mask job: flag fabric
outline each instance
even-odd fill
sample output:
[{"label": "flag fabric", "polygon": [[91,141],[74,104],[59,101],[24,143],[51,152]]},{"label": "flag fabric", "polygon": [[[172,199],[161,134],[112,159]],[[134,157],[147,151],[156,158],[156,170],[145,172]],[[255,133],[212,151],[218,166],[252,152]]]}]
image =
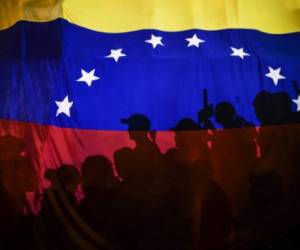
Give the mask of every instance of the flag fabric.
[{"label": "flag fabric", "polygon": [[[203,90],[207,90],[209,103],[216,105],[223,100],[233,104],[237,113],[256,126],[261,124],[256,117],[253,102],[257,94],[262,91],[277,92],[286,91],[293,100],[293,110],[297,110],[299,106],[297,87],[293,82],[299,81],[299,33],[297,33],[297,3],[288,1],[284,3],[267,1],[263,3],[250,1],[211,3],[207,1],[197,1],[179,2],[173,5],[169,0],[163,3],[156,1],[139,4],[134,1],[123,2],[119,8],[117,1],[107,4],[97,1],[90,1],[88,5],[81,1],[27,1],[19,4],[4,0],[1,24],[5,29],[1,31],[1,118],[7,125],[7,121],[25,122],[24,126],[38,126],[44,133],[43,141],[54,137],[45,135],[54,130],[73,129],[93,130],[105,137],[111,137],[111,133],[128,129],[120,120],[135,113],[145,114],[151,121],[153,130],[168,131],[182,118],[187,117],[197,120],[197,113],[203,106]],[[75,163],[72,151],[67,154],[51,155],[51,161],[43,164],[55,167],[62,159]],[[62,139],[50,142],[55,144],[68,143]],[[169,139],[165,148],[172,146]],[[13,26],[7,29],[9,20]],[[42,141],[43,147],[50,145]],[[79,148],[86,144],[84,139]],[[272,6],[272,12],[266,6]],[[215,122],[216,128],[221,126]],[[257,11],[256,6],[262,7]],[[33,139],[33,143],[40,143]],[[145,15],[140,15],[138,10]]]},{"label": "flag fabric", "polygon": [[[253,160],[250,151],[254,153],[254,159],[265,159],[259,171],[266,170],[273,163],[284,180],[282,185],[286,188],[290,185],[293,169],[283,166],[296,164],[295,149],[299,139],[300,99],[300,2],[296,0],[254,0],[226,1],[188,0],[184,1],[160,0],[142,1],[134,0],[112,1],[94,0],[66,0],[16,1],[5,0],[0,2],[0,135],[4,138],[11,136],[21,138],[27,147],[23,154],[31,158],[39,180],[38,185],[33,181],[21,188],[32,194],[34,188],[42,190],[50,185],[46,177],[48,169],[55,169],[64,164],[71,164],[80,169],[86,158],[92,155],[103,155],[115,163],[117,151],[122,148],[137,148],[130,131],[148,130],[160,153],[168,155],[171,148],[179,147],[173,132],[179,130],[186,134],[211,136],[215,138],[206,140],[209,150],[213,152],[214,178],[224,190],[236,215],[243,205],[240,197],[246,188],[244,184]],[[237,163],[225,168],[223,163],[234,158]],[[136,114],[145,123],[132,125]],[[160,164],[156,157],[156,149],[151,149],[153,162]],[[114,165],[114,176],[122,177]],[[84,250],[87,243],[77,242]],[[102,241],[95,235],[94,242]],[[5,153],[5,141],[1,150]],[[247,170],[240,167],[243,162]]]}]

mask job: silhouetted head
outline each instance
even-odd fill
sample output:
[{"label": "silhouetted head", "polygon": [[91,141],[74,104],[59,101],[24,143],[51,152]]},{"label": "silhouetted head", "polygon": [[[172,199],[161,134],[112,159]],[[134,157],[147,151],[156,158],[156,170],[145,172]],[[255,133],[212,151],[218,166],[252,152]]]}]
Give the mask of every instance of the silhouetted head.
[{"label": "silhouetted head", "polygon": [[236,115],[236,112],[232,104],[228,102],[221,102],[216,106],[215,111],[215,115],[216,121],[220,124],[225,128],[227,128],[231,127]]},{"label": "silhouetted head", "polygon": [[63,187],[64,190],[68,192],[74,194],[77,189],[80,182],[80,174],[76,167],[72,165],[64,164],[57,169],[47,169],[44,174],[45,179],[49,180],[51,182],[52,188],[58,188],[58,186]]},{"label": "silhouetted head", "polygon": [[82,165],[82,176],[83,184],[85,188],[92,188],[97,187],[108,188],[112,187],[115,180],[113,173],[112,164],[105,156],[97,155],[93,156],[90,156],[86,158]]},{"label": "silhouetted head", "polygon": [[121,122],[128,125],[128,130],[131,131],[149,131],[151,126],[150,120],[144,115],[140,114],[134,114],[129,117],[130,118],[125,119],[122,119]]},{"label": "silhouetted head", "polygon": [[134,177],[136,171],[133,166],[134,166],[133,161],[133,155],[134,153],[132,149],[125,147],[114,152],[114,159],[115,165],[119,174],[122,178],[125,181]]},{"label": "silhouetted head", "polygon": [[80,174],[76,167],[72,165],[70,165],[64,164],[59,167],[56,172],[58,180],[62,184],[66,191],[67,191],[70,193],[75,193],[75,192],[77,189],[80,182]]},{"label": "silhouetted head", "polygon": [[201,129],[199,125],[191,119],[189,118],[184,118],[182,119],[177,123],[175,127],[170,130],[172,130],[176,132],[179,131],[190,131],[199,130]]},{"label": "silhouetted head", "polygon": [[175,132],[175,139],[176,147],[183,149],[185,148],[195,147],[195,143],[197,143],[198,144],[201,140],[201,135],[205,135],[206,131],[201,132],[201,127],[195,122],[192,119],[188,118],[183,118],[177,123],[175,127],[171,129]]},{"label": "silhouetted head", "polygon": [[260,124],[267,124],[272,122],[273,118],[273,111],[274,113],[272,102],[273,104],[272,95],[272,94],[266,91],[261,91],[263,92],[258,93],[253,102],[253,104],[255,111],[257,119],[262,123]]},{"label": "silhouetted head", "polygon": [[121,122],[128,125],[128,129],[130,138],[135,141],[139,141],[144,139],[147,138],[147,135],[151,127],[151,123],[149,119],[144,115],[140,114],[134,114],[129,117],[130,118],[124,119],[122,119]]},{"label": "silhouetted head", "polygon": [[284,92],[278,92],[273,94],[265,91],[261,91],[256,97],[253,103],[255,110],[256,115],[258,119],[263,125],[272,124],[282,124],[287,122],[291,119],[292,111],[292,102],[288,94]]}]

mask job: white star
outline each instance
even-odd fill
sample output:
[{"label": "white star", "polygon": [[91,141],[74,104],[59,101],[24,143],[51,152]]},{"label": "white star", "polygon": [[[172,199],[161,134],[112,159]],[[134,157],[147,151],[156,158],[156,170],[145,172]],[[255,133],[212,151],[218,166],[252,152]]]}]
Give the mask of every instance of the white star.
[{"label": "white star", "polygon": [[114,62],[118,62],[118,61],[120,57],[124,57],[127,55],[123,53],[122,54],[122,49],[120,49],[112,50],[114,49],[110,50],[110,54],[105,57],[108,58],[112,58],[116,61]]},{"label": "white star", "polygon": [[69,117],[70,117],[70,109],[73,105],[73,101],[71,102],[69,102],[69,99],[67,95],[62,101],[55,101],[55,102],[58,107],[56,114],[56,116],[57,116],[62,113],[63,113]]},{"label": "white star", "polygon": [[152,34],[151,37],[151,39],[147,40],[144,41],[147,43],[148,43],[152,44],[153,48],[155,48],[159,45],[164,46],[164,44],[162,42],[162,37],[156,36]]},{"label": "white star", "polygon": [[92,82],[97,80],[100,79],[98,76],[95,76],[95,69],[94,69],[89,72],[84,71],[86,70],[81,69],[81,74],[82,74],[81,78],[80,78],[75,81],[80,82],[84,82],[90,87],[92,84]]},{"label": "white star", "polygon": [[189,42],[187,46],[189,47],[194,46],[198,48],[200,43],[205,43],[205,41],[199,38],[198,37],[195,33],[193,36],[194,37],[184,39]]},{"label": "white star", "polygon": [[245,56],[250,56],[250,54],[246,53],[243,48],[238,49],[233,47],[230,47],[232,51],[231,56],[237,56],[241,58],[242,59],[244,59]]},{"label": "white star", "polygon": [[297,112],[300,111],[300,96],[299,94],[298,99],[294,99],[292,100],[297,106]]},{"label": "white star", "polygon": [[276,87],[277,85],[279,80],[281,79],[285,79],[286,77],[282,75],[280,75],[281,67],[277,68],[278,69],[273,69],[273,68],[269,66],[268,69],[269,67],[269,73],[266,74],[266,76],[272,79]]}]

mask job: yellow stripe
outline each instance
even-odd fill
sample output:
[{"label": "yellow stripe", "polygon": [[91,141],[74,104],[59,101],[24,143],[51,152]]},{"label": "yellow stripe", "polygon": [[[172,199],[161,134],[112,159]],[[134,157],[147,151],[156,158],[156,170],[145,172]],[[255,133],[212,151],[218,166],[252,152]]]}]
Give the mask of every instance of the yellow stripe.
[{"label": "yellow stripe", "polygon": [[230,28],[244,28],[257,29],[265,32],[278,34],[281,33],[287,33],[300,31],[300,0],[64,0],[0,0],[0,29],[7,28],[19,20],[40,21],[47,21],[62,17],[75,24],[98,31],[111,32],[124,32],[150,28],[158,29],[168,31],[177,31],[195,28],[209,30],[214,30]]}]

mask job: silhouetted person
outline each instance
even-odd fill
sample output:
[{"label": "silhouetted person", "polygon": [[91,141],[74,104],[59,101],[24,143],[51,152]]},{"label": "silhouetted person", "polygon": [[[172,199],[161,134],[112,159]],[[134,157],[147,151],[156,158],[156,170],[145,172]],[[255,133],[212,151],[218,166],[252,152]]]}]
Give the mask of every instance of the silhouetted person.
[{"label": "silhouetted person", "polygon": [[191,210],[193,200],[193,188],[191,184],[191,167],[196,160],[203,159],[209,160],[210,156],[207,142],[209,138],[209,134],[204,130],[190,118],[185,118],[180,120],[172,130],[174,132],[174,136],[176,147],[168,150],[164,155],[164,157],[168,171],[165,180],[165,184],[168,188],[168,192],[165,199],[164,207],[165,215],[163,218],[165,241],[165,249],[191,249],[193,242],[193,216]]},{"label": "silhouetted person", "polygon": [[68,229],[72,223],[69,215],[70,213],[69,208],[76,210],[76,201],[75,194],[80,182],[80,172],[72,165],[62,164],[57,170],[51,169],[46,170],[44,175],[46,179],[51,182],[51,186],[44,191],[41,208],[39,225],[41,230],[43,233],[43,239],[50,249],[72,249],[74,246],[70,237],[70,233]]},{"label": "silhouetted person", "polygon": [[[253,103],[256,115],[262,126],[260,129],[258,139],[258,143],[261,149],[261,157],[259,167],[259,171],[271,169],[275,171],[283,177],[283,181],[284,189],[286,189],[290,182],[292,169],[298,160],[297,159],[297,150],[299,138],[299,129],[297,126],[290,124],[297,121],[297,115],[292,110],[292,102],[287,93],[283,92],[271,93],[264,91],[257,95]],[[275,125],[277,126],[270,126]]]},{"label": "silhouetted person", "polygon": [[263,92],[258,93],[253,102],[254,109],[257,117],[261,124],[262,125],[276,125],[293,123],[298,122],[299,114],[292,112],[292,107],[293,103],[289,95],[285,92],[280,92],[272,93],[265,91],[261,91]]},{"label": "silhouetted person", "polygon": [[212,159],[214,172],[214,176],[226,193],[232,205],[233,214],[235,214],[244,206],[247,199],[248,191],[248,185],[247,180],[249,173],[253,171],[257,163],[256,154],[257,149],[255,144],[256,132],[253,124],[247,121],[236,113],[234,106],[228,102],[220,102],[215,109],[215,118],[218,123],[222,125],[223,130],[214,131],[212,142]]},{"label": "silhouetted person", "polygon": [[258,93],[255,98],[253,102],[253,104],[256,116],[259,121],[260,121],[261,125],[265,125],[272,124],[274,119],[273,117],[272,119],[273,114],[272,114],[275,110],[272,109],[272,94],[266,91],[261,91],[263,92]]},{"label": "silhouetted person", "polygon": [[151,127],[151,123],[147,117],[141,114],[135,114],[126,119],[122,119],[122,123],[127,124],[128,126],[128,132],[131,140],[133,140],[136,144],[132,152],[131,156],[133,157],[132,162],[136,175],[135,181],[139,183],[140,187],[144,190],[140,193],[140,197],[149,206],[157,206],[161,199],[162,187],[162,180],[164,172],[164,166],[163,162],[162,155],[159,148],[156,143],[156,131],[150,131]]},{"label": "silhouetted person", "polygon": [[177,157],[181,157],[181,160],[185,162],[184,165],[190,165],[199,158],[203,158],[207,159],[209,156],[209,150],[207,142],[211,138],[207,131],[201,130],[200,126],[193,121],[193,120],[189,118],[185,118],[180,120],[177,124],[172,130],[174,131],[175,135],[174,139],[175,139],[176,148],[171,150],[177,150]]},{"label": "silhouetted person", "polygon": [[[170,166],[175,166],[181,163],[181,165],[187,167],[192,165],[197,160],[201,160],[210,162],[214,179],[224,190],[231,204],[233,213],[234,215],[243,206],[247,198],[247,181],[248,175],[251,170],[256,164],[256,147],[254,142],[255,132],[252,128],[236,129],[213,130],[212,136],[205,131],[197,131],[197,125],[190,119],[182,119],[175,128],[175,136],[176,148],[170,150],[166,153],[166,157],[170,159],[175,158],[174,163]],[[210,139],[212,142],[212,146],[209,150],[207,143]]]},{"label": "silhouetted person", "polygon": [[122,119],[121,122],[128,125],[128,131],[130,139],[134,141],[136,145],[134,149],[135,154],[147,154],[160,155],[160,150],[155,141],[156,139],[156,134],[154,131],[150,131],[151,127],[151,124],[149,119],[145,116],[141,114],[133,114],[133,115],[126,119]]},{"label": "silhouetted person", "polygon": [[[76,206],[76,202],[75,193],[80,183],[80,174],[76,167],[72,165],[63,164],[56,170],[52,170],[50,169],[45,171],[45,176],[50,182],[51,180],[51,187],[45,190],[44,193],[45,202],[49,202],[51,203],[50,197],[48,196],[55,195],[53,196],[65,195],[68,200],[71,204],[72,206]],[[63,192],[63,195],[58,193]],[[62,199],[58,197],[57,197],[55,198]]]},{"label": "silhouetted person", "polygon": [[93,155],[95,156],[90,156],[85,159],[82,165],[82,188],[84,195],[84,199],[80,202],[78,210],[81,216],[85,221],[93,229],[101,235],[115,243],[116,239],[115,232],[115,226],[117,222],[115,218],[116,209],[117,209],[118,196],[116,188],[117,184],[117,179],[114,177],[113,172],[112,163],[105,156],[99,155]]},{"label": "silhouetted person", "polygon": [[29,157],[23,156],[22,157],[22,153],[25,149],[25,144],[21,139],[11,136],[0,137],[0,149],[1,153],[0,158],[0,179],[1,183],[5,189],[7,194],[10,205],[11,212],[15,218],[23,214],[27,207],[27,203],[25,195],[26,192],[34,192],[38,186],[38,182],[36,172],[32,166]]},{"label": "silhouetted person", "polygon": [[1,220],[0,231],[2,232],[3,239],[10,243],[8,244],[16,244],[22,242],[25,248],[26,238],[30,238],[28,229],[27,233],[22,232],[26,226],[31,226],[31,220],[29,216],[31,213],[26,196],[26,192],[34,192],[38,188],[38,182],[36,172],[31,163],[29,157],[21,155],[26,151],[25,143],[19,138],[12,136],[5,136],[0,138],[0,190],[1,194],[0,201],[0,214]]},{"label": "silhouetted person", "polygon": [[[134,149],[122,149],[126,150],[132,160],[130,161],[132,169],[134,169],[134,175],[131,175],[131,181],[127,176],[130,185],[136,185],[137,189],[131,188],[132,196],[137,201],[144,205],[141,210],[143,217],[143,227],[144,235],[142,236],[140,248],[157,248],[159,244],[159,226],[160,208],[165,192],[166,188],[164,184],[165,167],[161,152],[155,141],[156,137],[156,132],[151,130],[151,124],[149,119],[145,115],[139,114],[132,114],[129,118],[120,120],[124,123],[128,125],[128,131],[130,139],[134,141],[136,145],[135,145]],[[124,182],[126,186],[126,177],[124,177]],[[121,166],[120,168],[125,168]]]},{"label": "silhouetted person", "polygon": [[[271,211],[277,211],[277,214],[271,213],[275,219],[266,217],[277,222],[275,226],[270,222],[268,223],[276,229],[279,230],[297,223],[299,223],[299,193],[297,189],[299,178],[296,173],[299,172],[299,159],[300,133],[299,124],[293,124],[299,122],[299,112],[293,112],[293,103],[287,93],[283,92],[271,93],[265,91],[259,93],[254,100],[253,105],[258,119],[263,126],[260,128],[258,140],[261,150],[261,157],[259,162],[258,173],[271,171],[280,176],[283,192],[283,196],[277,196],[275,200],[280,204],[280,211],[273,209]],[[278,197],[282,198],[278,201]],[[278,221],[279,217],[282,220]]]},{"label": "silhouetted person", "polygon": [[194,249],[221,249],[227,247],[229,243],[229,239],[231,228],[232,217],[230,204],[223,190],[216,182],[212,180],[212,171],[210,161],[198,160],[191,166],[192,177],[191,180],[193,196],[192,204],[191,208],[193,221]]},{"label": "silhouetted person", "polygon": [[216,106],[215,111],[215,117],[217,122],[221,124],[224,128],[235,128],[252,127],[253,125],[252,123],[248,122],[237,114],[234,107],[231,103],[227,102],[221,102]]}]

